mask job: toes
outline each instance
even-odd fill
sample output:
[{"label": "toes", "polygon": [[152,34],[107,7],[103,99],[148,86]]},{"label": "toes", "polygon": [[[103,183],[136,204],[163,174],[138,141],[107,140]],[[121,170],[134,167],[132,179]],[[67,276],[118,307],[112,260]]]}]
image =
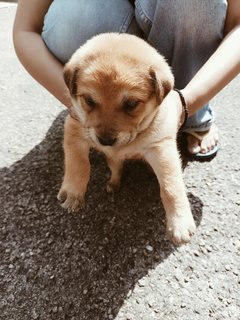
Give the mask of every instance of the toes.
[{"label": "toes", "polygon": [[78,193],[74,193],[70,192],[65,189],[63,189],[58,193],[57,198],[60,202],[61,206],[69,212],[76,212],[84,208],[85,204],[84,197],[82,196]]},{"label": "toes", "polygon": [[204,154],[208,153],[216,147],[218,143],[218,130],[215,124],[212,124],[211,128],[208,131],[204,132],[193,132],[188,134],[188,151],[193,154],[201,153]]},{"label": "toes", "polygon": [[183,233],[179,231],[174,231],[176,232],[168,232],[168,236],[171,241],[176,245],[180,245],[185,244],[189,242],[190,242],[191,238],[191,235],[187,232]]},{"label": "toes", "polygon": [[167,226],[167,233],[168,237],[174,244],[179,245],[185,244],[189,242],[190,242],[192,235],[195,233],[196,229],[195,223],[192,217],[183,217],[170,221]]},{"label": "toes", "polygon": [[196,153],[200,152],[201,149],[199,144],[199,140],[198,140],[194,137],[192,135],[188,135],[188,151],[193,154],[197,154]]},{"label": "toes", "polygon": [[181,229],[182,230],[176,229],[174,230],[167,230],[167,235],[170,241],[171,241],[176,245],[182,245],[187,243],[190,242],[191,238],[194,233],[193,231],[190,231],[186,229],[185,230]]},{"label": "toes", "polygon": [[209,141],[205,140],[203,140],[200,145],[200,153],[203,153],[204,154],[208,152],[209,150],[210,145]]},{"label": "toes", "polygon": [[214,149],[217,144],[217,143],[214,137],[213,136],[209,136],[209,137],[205,139],[201,142],[200,147],[201,151],[199,152],[203,153],[203,154],[208,152]]},{"label": "toes", "polygon": [[65,201],[67,197],[67,192],[64,190],[60,190],[57,196],[57,198],[60,202],[61,203],[65,202]]},{"label": "toes", "polygon": [[72,212],[76,212],[80,210],[81,209],[83,209],[85,204],[83,199],[76,195],[68,195],[68,196],[64,203],[63,203],[60,205],[70,213]]}]

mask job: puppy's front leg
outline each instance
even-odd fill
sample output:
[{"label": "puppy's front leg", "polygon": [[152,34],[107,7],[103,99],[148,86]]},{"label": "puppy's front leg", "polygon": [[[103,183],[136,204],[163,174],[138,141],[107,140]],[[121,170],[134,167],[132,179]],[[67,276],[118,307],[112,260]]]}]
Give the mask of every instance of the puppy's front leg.
[{"label": "puppy's front leg", "polygon": [[60,190],[57,197],[63,207],[69,211],[76,211],[80,209],[84,206],[85,194],[89,180],[90,174],[89,151],[89,147],[87,142],[82,138],[81,133],[81,128],[79,128],[79,123],[75,120],[68,116],[65,121],[64,140],[65,166],[65,172],[63,182]]},{"label": "puppy's front leg", "polygon": [[108,156],[107,158],[107,162],[109,167],[111,171],[111,175],[110,178],[107,183],[107,192],[111,193],[119,190],[121,182],[121,178],[123,165],[123,161],[115,158],[112,158]]},{"label": "puppy's front leg", "polygon": [[174,243],[180,244],[189,242],[192,234],[194,234],[196,227],[192,215],[188,199],[186,193],[182,174],[181,165],[175,139],[166,138],[157,146],[149,150],[145,156],[146,161],[151,165],[159,181],[161,193],[161,198],[166,212],[167,228],[167,232]]}]

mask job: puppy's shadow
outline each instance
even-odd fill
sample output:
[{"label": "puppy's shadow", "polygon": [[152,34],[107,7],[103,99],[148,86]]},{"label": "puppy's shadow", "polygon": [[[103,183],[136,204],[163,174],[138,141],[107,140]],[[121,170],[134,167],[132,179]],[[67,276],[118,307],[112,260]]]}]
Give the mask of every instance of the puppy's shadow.
[{"label": "puppy's shadow", "polygon": [[[110,195],[106,192],[108,169],[103,156],[95,152],[91,153],[92,172],[91,179],[86,197],[86,208],[77,214],[69,214],[61,208],[57,201],[56,196],[61,184],[63,173],[63,155],[62,144],[64,119],[66,114],[62,112],[53,123],[44,140],[19,161],[10,167],[0,170],[0,192],[2,229],[1,236],[3,247],[1,258],[3,269],[3,292],[9,295],[9,281],[14,285],[14,299],[7,302],[2,312],[6,319],[10,318],[11,312],[15,309],[15,319],[30,319],[33,311],[42,319],[109,319],[109,314],[115,317],[128,293],[140,278],[147,274],[149,270],[167,258],[175,248],[165,237],[164,211],[159,198],[159,188],[157,180],[149,168],[141,162],[127,163],[124,170],[121,189],[118,194]],[[202,202],[193,195],[189,195],[195,221],[200,224],[202,212]],[[9,262],[13,266],[9,273]]]}]

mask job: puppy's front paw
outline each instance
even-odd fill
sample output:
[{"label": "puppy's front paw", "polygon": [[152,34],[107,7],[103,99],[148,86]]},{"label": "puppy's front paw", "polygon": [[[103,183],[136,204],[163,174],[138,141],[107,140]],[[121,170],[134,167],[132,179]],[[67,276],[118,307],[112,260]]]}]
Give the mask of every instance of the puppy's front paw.
[{"label": "puppy's front paw", "polygon": [[77,190],[68,186],[69,187],[67,187],[63,185],[60,190],[57,196],[57,199],[60,201],[61,205],[63,208],[68,210],[68,212],[76,212],[85,207],[85,202],[84,195],[80,194]]},{"label": "puppy's front paw", "polygon": [[190,241],[191,240],[191,236],[195,233],[196,229],[196,226],[193,218],[191,213],[188,214],[179,216],[174,215],[168,218],[167,225],[167,234],[171,241],[172,240],[175,244],[179,245],[184,244]]},{"label": "puppy's front paw", "polygon": [[108,193],[113,193],[119,191],[120,187],[120,182],[118,181],[112,181],[112,179],[109,179],[108,183],[107,181],[107,185],[106,188]]}]

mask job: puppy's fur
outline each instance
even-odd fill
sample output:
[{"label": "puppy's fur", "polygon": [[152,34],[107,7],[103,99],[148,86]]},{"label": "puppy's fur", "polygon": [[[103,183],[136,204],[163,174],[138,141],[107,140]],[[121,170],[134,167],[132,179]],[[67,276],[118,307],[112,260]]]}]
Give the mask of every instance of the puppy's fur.
[{"label": "puppy's fur", "polygon": [[107,184],[107,191],[112,192],[119,189],[122,169],[124,160],[129,159],[141,158],[147,161],[153,169],[158,179],[160,185],[162,202],[166,211],[167,225],[167,231],[174,242],[181,243],[188,242],[195,229],[195,224],[192,216],[183,181],[179,156],[176,144],[176,135],[179,121],[176,109],[168,109],[160,104],[164,98],[173,87],[174,81],[170,68],[162,56],[152,47],[143,40],[132,35],[108,33],[94,37],[76,51],[64,69],[64,78],[70,92],[73,106],[71,111],[72,115],[67,117],[65,124],[64,142],[65,160],[65,176],[58,197],[63,207],[71,211],[76,211],[84,206],[84,200],[90,174],[89,149],[94,148],[104,153],[111,171],[111,176]]}]

